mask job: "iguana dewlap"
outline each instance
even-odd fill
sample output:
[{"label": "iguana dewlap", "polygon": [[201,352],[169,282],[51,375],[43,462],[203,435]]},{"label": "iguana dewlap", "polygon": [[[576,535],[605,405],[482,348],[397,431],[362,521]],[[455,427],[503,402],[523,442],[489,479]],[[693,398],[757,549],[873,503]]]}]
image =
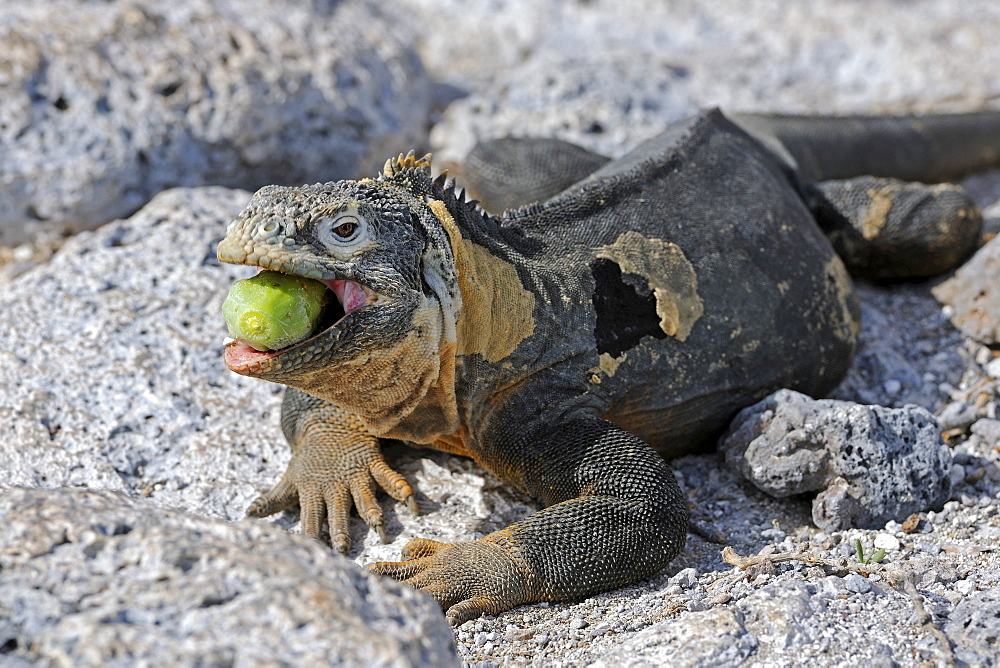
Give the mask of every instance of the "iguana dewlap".
[{"label": "iguana dewlap", "polygon": [[[487,143],[469,162],[480,162],[476,191],[507,190],[507,205],[543,200],[496,216],[465,200],[445,178],[432,179],[429,160],[400,156],[376,178],[297,187],[264,187],[230,225],[218,249],[220,259],[313,278],[340,287],[322,332],[284,350],[261,353],[237,341],[226,346],[225,360],[234,372],[287,384],[281,423],[294,455],[280,484],[254,502],[249,513],[261,517],[299,502],[304,532],[317,537],[326,521],[335,547],[346,552],[350,506],[384,536],[375,485],[414,508],[412,487],[381,459],[379,438],[392,438],[472,457],[500,478],[539,499],[547,507],[509,527],[468,543],[410,542],[400,563],[378,563],[373,569],[429,592],[445,607],[452,622],[534,601],[578,599],[655,574],[682,550],[689,521],[685,500],[663,456],[687,452],[710,441],[738,410],[783,387],[819,396],[835,387],[849,366],[859,332],[858,307],[850,277],[827,234],[855,271],[872,275],[919,274],[952,266],[976,245],[981,219],[975,206],[958,190],[891,181],[893,172],[915,179],[983,166],[997,157],[1000,129],[997,115],[837,121],[744,116],[732,122],[715,110],[681,123],[614,162],[553,140]],[[875,146],[880,155],[857,159],[847,153]],[[819,182],[872,172],[879,179]]]}]

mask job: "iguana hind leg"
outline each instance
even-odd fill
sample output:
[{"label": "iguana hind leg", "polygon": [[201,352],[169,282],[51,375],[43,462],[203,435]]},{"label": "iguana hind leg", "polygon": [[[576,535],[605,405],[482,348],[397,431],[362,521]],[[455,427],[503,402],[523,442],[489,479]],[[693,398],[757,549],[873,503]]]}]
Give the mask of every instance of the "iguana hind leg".
[{"label": "iguana hind leg", "polygon": [[498,435],[478,459],[506,480],[545,502],[546,508],[506,528],[472,542],[447,544],[424,540],[411,541],[404,550],[404,561],[373,564],[372,571],[406,582],[432,595],[447,611],[448,620],[454,625],[483,613],[494,614],[524,603],[579,599],[651,576],[668,564],[683,549],[689,519],[683,496],[667,463],[647,445],[629,433],[597,417],[582,417],[538,429],[520,430],[509,424],[492,432]]},{"label": "iguana hind leg", "polygon": [[370,434],[359,419],[334,405],[289,387],[285,392],[282,408],[282,429],[292,449],[292,458],[279,484],[255,500],[246,512],[249,517],[265,517],[299,503],[303,533],[319,539],[323,522],[327,522],[333,548],[345,554],[350,547],[349,524],[350,507],[353,503],[364,521],[385,540],[383,513],[375,497],[376,483],[395,499],[407,503],[411,511],[416,513],[413,490],[403,477],[391,469],[382,457],[377,438]]},{"label": "iguana hind leg", "polygon": [[812,207],[819,223],[853,275],[870,279],[915,278],[936,275],[954,267],[976,248],[982,226],[982,213],[962,187],[949,184],[929,185],[876,177],[859,177],[845,180],[826,181],[814,186]]}]

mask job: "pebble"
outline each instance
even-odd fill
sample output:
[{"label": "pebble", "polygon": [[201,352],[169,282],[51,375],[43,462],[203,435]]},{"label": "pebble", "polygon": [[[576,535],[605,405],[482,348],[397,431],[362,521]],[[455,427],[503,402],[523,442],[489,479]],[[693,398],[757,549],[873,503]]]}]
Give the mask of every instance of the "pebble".
[{"label": "pebble", "polygon": [[862,594],[870,592],[872,588],[870,581],[866,578],[856,573],[851,573],[844,577],[844,585],[848,591]]},{"label": "pebble", "polygon": [[966,475],[965,467],[958,463],[953,463],[951,469],[950,478],[951,476],[951,482],[953,487],[963,483]]},{"label": "pebble", "polygon": [[605,635],[612,628],[611,624],[607,623],[602,623],[590,631],[591,637],[597,637]]},{"label": "pebble", "polygon": [[1000,420],[988,418],[983,418],[974,423],[971,428],[972,433],[980,437],[987,445],[994,446],[1000,446]]},{"label": "pebble", "polygon": [[900,542],[893,535],[886,533],[881,533],[874,539],[874,544],[875,548],[890,551],[898,550],[900,547]]},{"label": "pebble", "polygon": [[677,574],[670,578],[670,581],[683,587],[688,588],[694,586],[697,582],[697,576],[694,568],[689,567],[681,570]]},{"label": "pebble", "polygon": [[942,549],[939,545],[932,543],[920,541],[915,544],[916,549],[920,551],[928,554],[933,556],[941,553]]},{"label": "pebble", "polygon": [[899,380],[891,379],[886,381],[883,386],[886,393],[891,396],[895,396],[902,390],[902,384]]},{"label": "pebble", "polygon": [[976,590],[976,585],[974,581],[966,579],[967,580],[962,580],[956,583],[955,587],[963,596],[967,596]]},{"label": "pebble", "polygon": [[570,624],[570,628],[578,630],[584,628],[589,624],[582,618],[574,618]]}]

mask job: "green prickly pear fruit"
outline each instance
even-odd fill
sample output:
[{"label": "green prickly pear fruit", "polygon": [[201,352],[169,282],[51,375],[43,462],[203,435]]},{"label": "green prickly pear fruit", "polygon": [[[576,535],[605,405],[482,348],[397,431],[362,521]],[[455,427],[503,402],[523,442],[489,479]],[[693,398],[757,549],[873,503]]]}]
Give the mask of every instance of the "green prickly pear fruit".
[{"label": "green prickly pear fruit", "polygon": [[287,347],[303,340],[311,334],[319,322],[330,292],[324,284],[317,280],[266,270],[251,278],[237,281],[233,285],[222,307],[230,336],[247,344],[258,351],[272,351]]}]

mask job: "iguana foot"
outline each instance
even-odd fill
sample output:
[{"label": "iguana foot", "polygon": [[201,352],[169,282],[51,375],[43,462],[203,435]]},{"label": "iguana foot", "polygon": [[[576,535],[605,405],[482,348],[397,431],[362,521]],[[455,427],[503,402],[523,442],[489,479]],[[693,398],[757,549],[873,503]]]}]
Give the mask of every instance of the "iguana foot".
[{"label": "iguana foot", "polygon": [[446,543],[425,539],[414,539],[404,547],[401,562],[380,562],[369,566],[372,572],[406,583],[431,595],[442,607],[450,624],[455,626],[483,614],[497,614],[521,604],[547,599],[536,591],[532,591],[530,570],[515,557],[508,541],[494,535],[472,542]]},{"label": "iguana foot", "polygon": [[329,405],[317,405],[301,414],[302,419],[290,441],[293,453],[290,463],[278,484],[271,490],[255,499],[246,512],[249,517],[265,517],[299,503],[301,513],[301,525],[304,533],[319,539],[324,519],[328,525],[332,545],[339,553],[346,553],[350,546],[349,525],[352,501],[362,519],[387,543],[383,512],[376,498],[376,483],[393,498],[405,503],[413,513],[418,514],[413,490],[404,477],[390,468],[383,458],[377,439],[368,433],[358,419]]}]

